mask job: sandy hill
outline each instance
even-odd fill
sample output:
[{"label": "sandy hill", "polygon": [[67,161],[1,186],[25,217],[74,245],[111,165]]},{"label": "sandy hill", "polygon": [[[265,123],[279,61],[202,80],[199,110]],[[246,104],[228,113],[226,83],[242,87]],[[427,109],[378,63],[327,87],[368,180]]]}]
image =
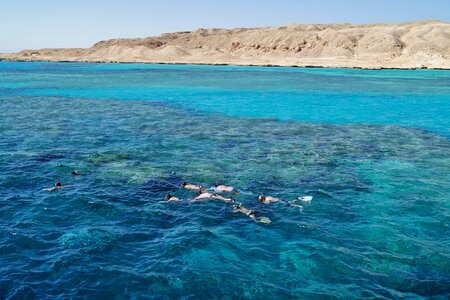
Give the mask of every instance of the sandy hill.
[{"label": "sandy hill", "polygon": [[17,53],[0,55],[0,59],[32,61],[68,61],[113,62],[176,63],[254,65],[349,67],[372,68],[439,68],[450,69],[450,23],[435,21],[418,21],[407,23],[388,23],[357,25],[347,24],[334,24],[290,25],[281,27],[225,29],[200,29],[192,31],[169,33],[154,37],[140,38],[115,39],[98,42],[90,48],[25,50]]}]

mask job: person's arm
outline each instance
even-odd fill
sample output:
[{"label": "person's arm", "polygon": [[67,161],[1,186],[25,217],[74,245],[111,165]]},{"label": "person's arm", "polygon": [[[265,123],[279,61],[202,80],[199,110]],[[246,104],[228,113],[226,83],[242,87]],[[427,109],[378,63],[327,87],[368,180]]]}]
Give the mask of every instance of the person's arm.
[{"label": "person's arm", "polygon": [[228,203],[231,203],[235,201],[231,198],[228,198],[222,197],[222,200]]},{"label": "person's arm", "polygon": [[294,200],[295,201],[294,199],[293,201],[289,202],[286,203],[290,206],[291,206],[299,208],[302,212],[304,208],[302,205],[295,204]]}]

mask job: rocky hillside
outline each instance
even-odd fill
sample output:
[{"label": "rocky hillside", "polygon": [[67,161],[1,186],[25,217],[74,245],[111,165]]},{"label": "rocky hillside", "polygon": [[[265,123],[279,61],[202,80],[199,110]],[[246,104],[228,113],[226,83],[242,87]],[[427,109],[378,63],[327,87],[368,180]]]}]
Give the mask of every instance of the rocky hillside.
[{"label": "rocky hillside", "polygon": [[193,31],[170,33],[154,37],[125,39],[115,39],[99,42],[90,48],[25,50],[18,53],[0,55],[1,59],[33,61],[37,60],[54,61],[124,62],[170,63],[217,64],[252,65],[307,66],[334,67],[386,68],[441,68],[450,69],[450,23],[435,21],[418,21],[409,23],[353,25],[352,24],[324,25],[319,24],[309,25],[293,25],[277,27],[243,29],[200,29]]}]

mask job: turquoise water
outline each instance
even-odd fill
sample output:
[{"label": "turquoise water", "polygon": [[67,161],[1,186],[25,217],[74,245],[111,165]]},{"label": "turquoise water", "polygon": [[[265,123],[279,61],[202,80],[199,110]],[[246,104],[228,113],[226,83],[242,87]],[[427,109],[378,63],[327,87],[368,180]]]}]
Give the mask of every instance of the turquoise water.
[{"label": "turquoise water", "polygon": [[[444,299],[450,295],[450,212],[450,71],[413,71],[383,70],[379,71],[322,69],[62,63],[0,63],[0,298],[13,299],[45,298],[162,299],[218,299],[417,298],[433,296]],[[243,190],[235,199],[273,221],[269,224],[255,223],[244,215],[233,213],[230,205],[218,201],[190,202],[194,195],[177,187],[183,180],[208,186],[219,180]],[[298,195],[311,195],[315,198],[302,211],[282,204],[263,205],[255,201],[259,192],[289,200]],[[71,187],[50,193],[43,190],[58,180]],[[168,191],[185,200],[177,203],[159,203]],[[74,177],[69,174],[76,168],[87,176]]]}]

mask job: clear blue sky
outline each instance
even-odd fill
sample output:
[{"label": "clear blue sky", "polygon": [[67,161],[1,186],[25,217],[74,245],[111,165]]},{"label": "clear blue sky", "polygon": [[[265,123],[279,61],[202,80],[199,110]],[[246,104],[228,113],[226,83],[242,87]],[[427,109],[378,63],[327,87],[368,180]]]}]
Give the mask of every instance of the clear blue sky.
[{"label": "clear blue sky", "polygon": [[27,48],[30,49],[48,47],[87,47],[100,40],[117,37],[145,37],[173,31],[190,30],[199,28],[222,27],[226,28],[280,25],[296,23],[356,23],[412,21],[422,19],[439,19],[443,21],[450,21],[450,0],[317,0],[227,0],[223,1],[203,0],[154,0],[0,0],[0,52],[11,52]]}]

